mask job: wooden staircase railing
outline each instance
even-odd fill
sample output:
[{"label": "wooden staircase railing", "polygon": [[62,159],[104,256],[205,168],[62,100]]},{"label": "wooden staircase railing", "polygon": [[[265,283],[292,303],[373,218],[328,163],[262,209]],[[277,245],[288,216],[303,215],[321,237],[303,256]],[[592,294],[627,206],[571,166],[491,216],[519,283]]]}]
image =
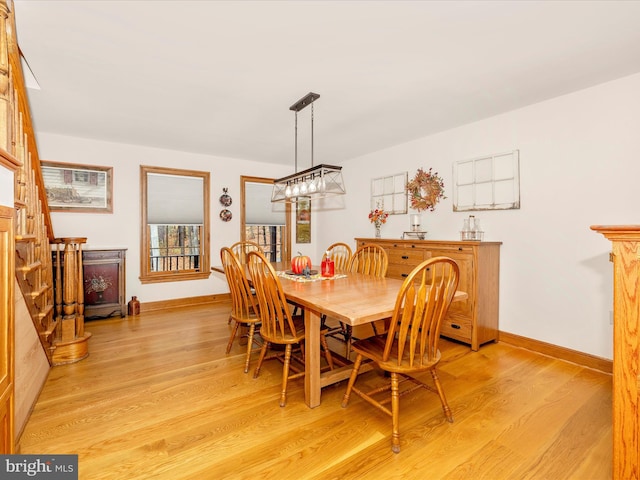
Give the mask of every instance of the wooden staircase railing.
[{"label": "wooden staircase railing", "polygon": [[[3,15],[0,19],[0,129],[0,147],[8,155],[14,158],[19,167],[15,175],[15,268],[17,281],[47,357],[52,365],[77,361],[88,356],[87,341],[91,334],[84,333],[84,318],[81,304],[77,300],[82,293],[81,249],[77,248],[77,239],[56,239],[54,235],[34,132],[21,64],[21,55],[16,39],[15,17],[11,11],[12,4],[6,0],[0,0]],[[56,284],[61,288],[73,290],[73,294],[64,293],[64,303],[61,307],[62,312],[56,312],[52,255],[50,242],[56,245],[64,244],[70,267],[64,270],[66,276]],[[74,260],[79,251],[80,261]]]}]

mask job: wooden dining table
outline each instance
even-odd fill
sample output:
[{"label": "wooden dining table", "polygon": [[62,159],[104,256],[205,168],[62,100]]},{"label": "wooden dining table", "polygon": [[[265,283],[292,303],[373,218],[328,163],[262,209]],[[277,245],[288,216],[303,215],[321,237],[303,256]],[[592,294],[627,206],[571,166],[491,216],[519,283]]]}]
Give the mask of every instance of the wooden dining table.
[{"label": "wooden dining table", "polygon": [[[352,367],[348,365],[321,372],[321,355],[320,328],[322,315],[338,320],[353,327],[392,317],[398,293],[403,281],[385,277],[381,278],[358,273],[350,273],[330,279],[318,279],[314,281],[293,280],[281,275],[280,279],[287,301],[303,307],[304,312],[305,334],[305,404],[312,409],[320,405],[322,387],[339,382],[349,377]],[[457,291],[453,301],[463,300],[468,297],[465,292]],[[284,264],[272,264],[277,271],[283,271]],[[212,270],[220,272],[222,267],[213,267]]]}]

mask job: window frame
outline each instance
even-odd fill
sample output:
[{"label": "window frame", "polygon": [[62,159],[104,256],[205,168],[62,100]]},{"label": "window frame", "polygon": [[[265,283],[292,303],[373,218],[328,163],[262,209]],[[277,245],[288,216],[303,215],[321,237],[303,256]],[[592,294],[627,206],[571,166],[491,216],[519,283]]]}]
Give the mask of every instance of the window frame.
[{"label": "window frame", "polygon": [[[240,231],[240,237],[242,241],[247,241],[246,237],[245,212],[247,203],[245,183],[257,183],[273,185],[274,179],[270,178],[240,175],[241,186]],[[292,234],[291,221],[291,204],[287,202],[285,205],[285,226],[281,249],[282,262],[290,262],[291,258],[291,238]]]},{"label": "window frame", "polygon": [[520,209],[520,181],[519,150],[515,150],[456,162],[453,165],[453,212],[469,211]]},{"label": "window frame", "polygon": [[[166,282],[207,279],[211,275],[210,266],[210,172],[140,165],[141,217],[140,280],[142,284]],[[150,231],[147,219],[148,209],[148,174],[170,175],[175,176],[197,177],[203,179],[203,213],[202,236],[200,240],[200,271],[184,270],[155,272],[151,271],[150,244]]]}]

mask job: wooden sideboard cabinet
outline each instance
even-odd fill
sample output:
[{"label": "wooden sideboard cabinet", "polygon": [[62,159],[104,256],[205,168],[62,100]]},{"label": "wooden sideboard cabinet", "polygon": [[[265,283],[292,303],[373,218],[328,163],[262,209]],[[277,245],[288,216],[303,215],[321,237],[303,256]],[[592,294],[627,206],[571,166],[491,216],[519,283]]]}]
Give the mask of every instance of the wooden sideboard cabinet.
[{"label": "wooden sideboard cabinet", "polygon": [[374,238],[355,238],[357,247],[367,244],[378,244],[384,248],[389,258],[387,277],[403,279],[419,264],[426,259],[438,256],[446,256],[455,260],[460,270],[459,290],[467,292],[468,300],[453,302],[441,328],[441,335],[469,344],[475,352],[483,344],[498,339],[499,299],[499,276],[500,242],[378,239]]},{"label": "wooden sideboard cabinet", "polygon": [[108,317],[116,315],[126,316],[126,291],[125,287],[126,257],[126,249],[88,249],[83,251],[83,275],[85,302],[85,319]]}]

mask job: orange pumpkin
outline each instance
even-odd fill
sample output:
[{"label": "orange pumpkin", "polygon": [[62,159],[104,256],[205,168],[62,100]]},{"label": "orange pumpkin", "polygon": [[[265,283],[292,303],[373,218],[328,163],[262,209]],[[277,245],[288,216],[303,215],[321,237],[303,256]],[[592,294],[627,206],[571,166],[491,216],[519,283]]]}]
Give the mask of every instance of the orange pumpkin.
[{"label": "orange pumpkin", "polygon": [[291,263],[291,269],[294,274],[302,274],[306,266],[310,269],[312,265],[310,257],[304,256],[298,251],[298,255],[292,258]]}]

